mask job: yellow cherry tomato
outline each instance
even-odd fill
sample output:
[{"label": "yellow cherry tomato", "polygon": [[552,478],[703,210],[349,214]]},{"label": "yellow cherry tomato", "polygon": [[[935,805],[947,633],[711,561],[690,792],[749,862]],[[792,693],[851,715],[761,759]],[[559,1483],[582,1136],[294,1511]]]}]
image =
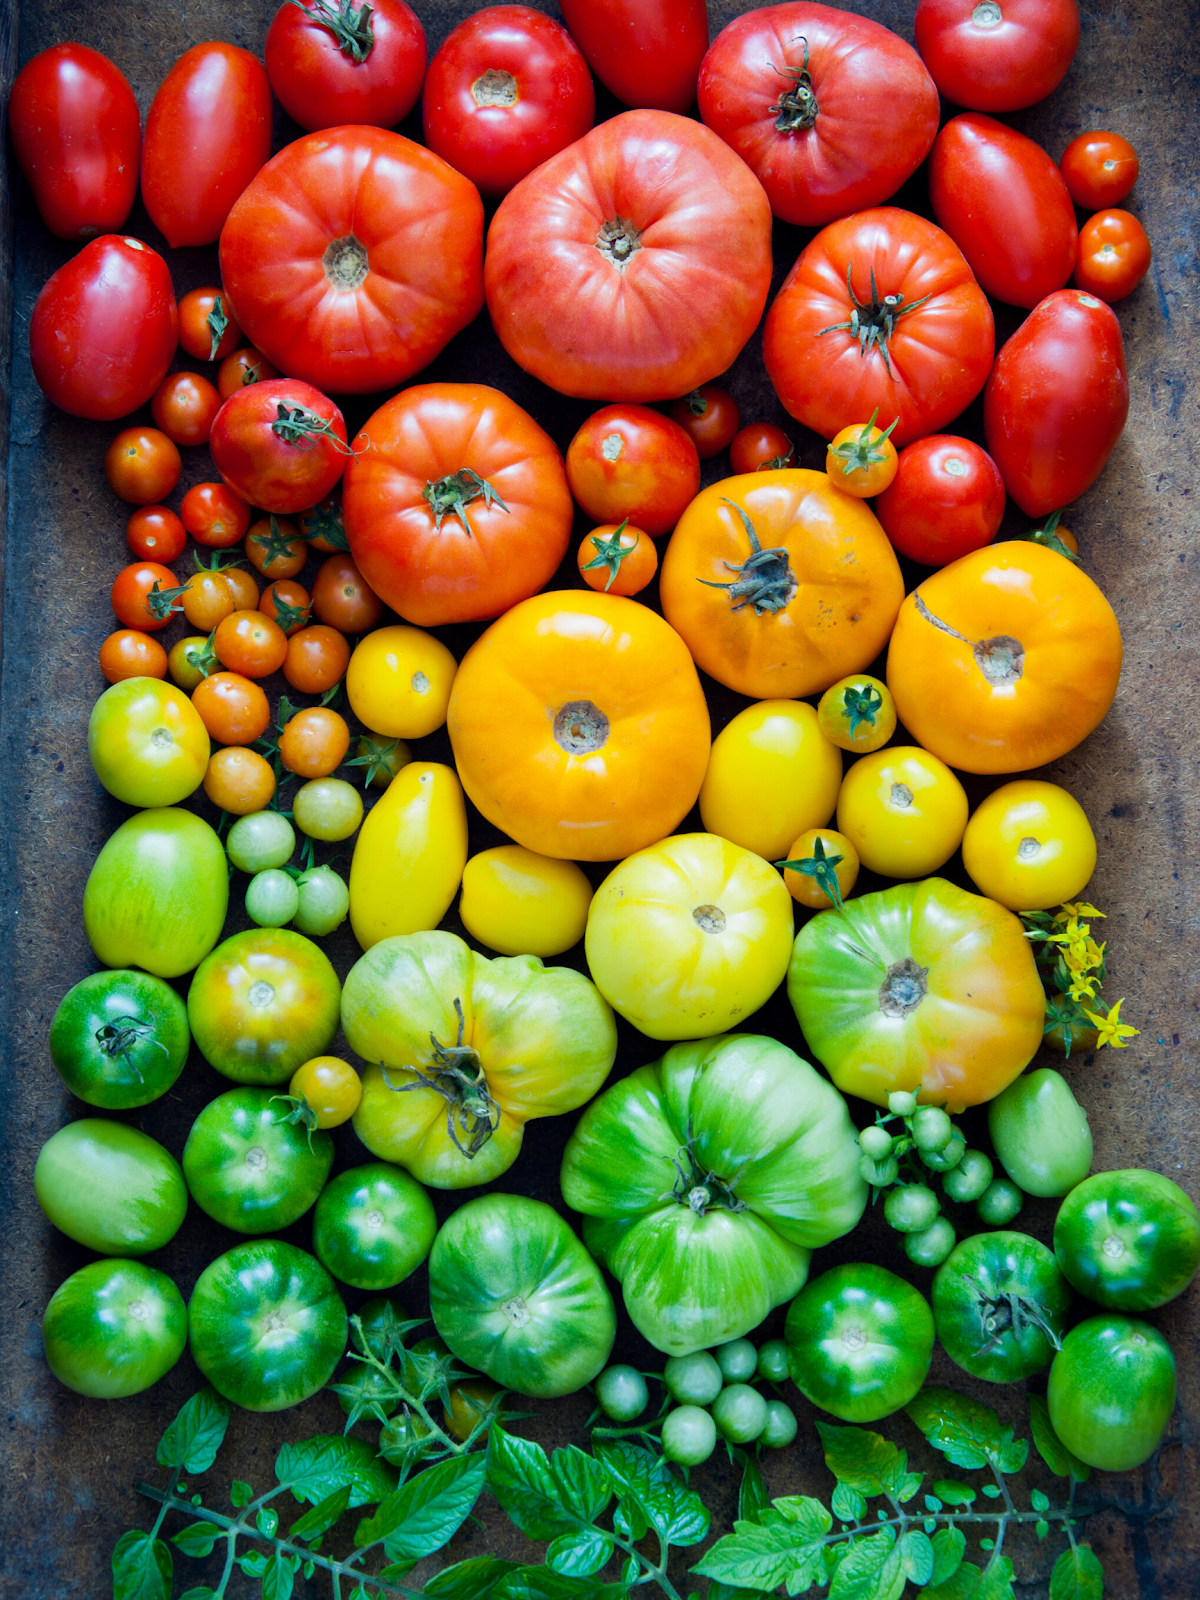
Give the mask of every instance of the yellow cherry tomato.
[{"label": "yellow cherry tomato", "polygon": [[799,831],[828,823],[833,814],[842,777],[842,756],[820,730],[816,711],[802,700],[764,700],[738,713],[715,739],[698,801],[705,829],[773,862],[778,860]]},{"label": "yellow cherry tomato", "polygon": [[403,767],[365,819],[357,837],[350,871],[350,919],[354,934],[364,951],[386,937],[436,928],[458,890],[467,857],[467,823],[463,791],[454,769],[438,763],[411,763]]},{"label": "yellow cherry tomato", "polygon": [[809,909],[826,910],[836,902],[826,889],[831,873],[842,901],[852,892],[858,877],[860,860],[854,845],[845,835],[828,828],[811,828],[803,832],[793,841],[786,854],[787,861],[798,863],[796,869],[788,868],[783,872],[783,881],[795,901]]},{"label": "yellow cherry tomato", "polygon": [[304,1099],[316,1117],[315,1128],[324,1129],[339,1126],[347,1121],[357,1109],[362,1096],[362,1083],[356,1070],[345,1060],[332,1056],[318,1056],[302,1064],[293,1075],[288,1085],[288,1093],[297,1099]]},{"label": "yellow cherry tomato", "polygon": [[[459,1442],[465,1442],[474,1430],[487,1416],[497,1396],[503,1394],[500,1386],[486,1378],[465,1380],[449,1389],[449,1405],[444,1407],[446,1428]],[[497,1409],[500,1414],[506,1409],[502,1403]]]},{"label": "yellow cherry tomato", "polygon": [[818,722],[824,736],[836,746],[856,754],[866,754],[882,748],[892,736],[897,722],[894,700],[886,684],[870,675],[858,674],[840,680],[822,694],[817,709]]},{"label": "yellow cherry tomato", "polygon": [[827,449],[826,470],[832,483],[844,493],[860,498],[872,497],[881,493],[890,486],[898,470],[898,454],[889,437],[900,418],[895,418],[885,431],[874,426],[878,411],[877,407],[869,423],[846,426],[834,438]]},{"label": "yellow cherry tomato", "polygon": [[347,694],[355,715],[369,730],[393,738],[420,738],[440,728],[444,723],[457,662],[445,645],[425,631],[408,625],[394,625],[366,634],[352,654],[345,678]]},{"label": "yellow cherry tomato", "polygon": [[515,844],[484,851],[469,859],[463,872],[459,913],[464,926],[473,937],[504,956],[527,954],[545,958],[567,951],[583,938],[592,892],[590,881],[575,862],[543,856]]},{"label": "yellow cherry tomato", "polygon": [[937,870],[954,853],[962,839],[968,816],[967,796],[957,777],[941,760],[917,746],[896,746],[867,755],[852,765],[843,781],[837,804],[837,828],[850,839],[867,869],[898,880],[921,878]]},{"label": "yellow cherry tomato", "polygon": [[984,801],[969,820],[962,842],[964,865],[981,892],[1014,911],[1045,910],[1076,898],[1090,880],[1097,858],[1096,840],[1086,814],[1073,796],[1059,785],[1027,778],[1004,784]]}]

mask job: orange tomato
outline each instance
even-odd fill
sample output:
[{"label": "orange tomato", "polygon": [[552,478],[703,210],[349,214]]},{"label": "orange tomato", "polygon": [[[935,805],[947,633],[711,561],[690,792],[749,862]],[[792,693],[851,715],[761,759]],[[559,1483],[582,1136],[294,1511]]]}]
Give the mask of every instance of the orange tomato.
[{"label": "orange tomato", "polygon": [[163,506],[150,505],[137,507],[129,519],[126,530],[126,542],[135,558],[168,564],[177,559],[185,550],[187,535],[184,525],[175,513]]},{"label": "orange tomato", "polygon": [[236,745],[217,750],[210,758],[202,784],[208,797],[218,808],[235,815],[244,815],[264,810],[276,791],[276,780],[270,764],[257,752]]},{"label": "orange tomato", "polygon": [[309,624],[312,608],[310,596],[301,584],[289,579],[280,579],[268,585],[258,602],[258,608],[278,624],[289,638]]},{"label": "orange tomato", "polygon": [[193,358],[209,361],[222,360],[234,353],[242,337],[240,329],[230,318],[228,299],[220,288],[205,287],[192,290],[180,299],[178,305],[180,346]]},{"label": "orange tomato", "polygon": [[350,649],[346,637],[333,628],[318,624],[292,633],[288,641],[288,651],[283,667],[284,676],[293,687],[305,694],[323,694],[341,680],[345,674],[350,660]]},{"label": "orange tomato", "polygon": [[596,528],[581,542],[577,555],[577,565],[584,582],[593,590],[627,597],[639,593],[649,584],[658,567],[657,551],[650,536],[638,528],[629,526],[627,520],[618,525],[606,525]]},{"label": "orange tomato", "polygon": [[875,426],[877,408],[869,423],[844,426],[834,437],[827,450],[826,470],[832,481],[842,492],[862,499],[883,493],[895,479],[898,468],[898,455],[890,436],[898,417],[884,431]]},{"label": "orange tomato", "polygon": [[250,678],[265,677],[282,666],[287,654],[287,639],[277,623],[258,610],[243,609],[234,611],[217,625],[214,649],[223,666]]},{"label": "orange tomato", "polygon": [[351,556],[347,554],[334,554],[322,564],[312,587],[312,609],[321,622],[349,634],[362,634],[377,626],[383,614],[383,602],[363,577]]},{"label": "orange tomato", "polygon": [[282,763],[291,772],[308,779],[327,776],[338,767],[348,751],[350,735],[346,722],[339,714],[325,707],[317,706],[298,711],[285,725],[279,738],[279,752]]},{"label": "orange tomato", "polygon": [[293,522],[281,517],[271,515],[253,523],[248,532],[245,542],[246,555],[256,570],[269,580],[293,578],[306,565],[308,551],[306,542]]},{"label": "orange tomato", "polygon": [[192,703],[211,737],[223,745],[250,745],[265,733],[270,719],[269,706],[266,695],[257,684],[233,671],[219,671],[203,678],[192,693]]},{"label": "orange tomato", "polygon": [[123,429],[116,435],[105,454],[104,471],[111,488],[121,498],[137,506],[160,502],[175,486],[181,474],[182,464],[178,448],[166,434],[157,429],[138,425]]},{"label": "orange tomato", "polygon": [[151,412],[156,425],[175,445],[198,446],[208,441],[213,421],[222,403],[220,394],[209,380],[194,372],[174,372],[164,378],[151,400]]},{"label": "orange tomato", "polygon": [[1109,209],[1092,215],[1079,230],[1076,264],[1072,280],[1078,287],[1109,304],[1122,300],[1135,289],[1149,271],[1152,255],[1150,242],[1139,220],[1131,213],[1118,209]]},{"label": "orange tomato", "polygon": [[259,607],[260,599],[258,587],[252,574],[244,569],[235,565],[223,569],[237,610],[253,610]]},{"label": "orange tomato", "polygon": [[812,910],[828,910],[835,902],[826,887],[834,883],[843,903],[855,887],[861,862],[853,844],[845,835],[830,828],[814,828],[803,831],[792,843],[787,852],[787,860],[797,865],[785,867],[783,874],[785,884],[795,902]]},{"label": "orange tomato", "polygon": [[278,378],[282,375],[260,352],[252,347],[244,347],[237,350],[223,361],[218,373],[217,387],[222,400],[227,399],[241,388],[258,381],[270,381]]},{"label": "orange tomato", "polygon": [[110,684],[138,676],[165,678],[167,670],[167,653],[161,644],[145,633],[130,627],[114,632],[106,638],[99,651],[99,664],[102,672]]}]

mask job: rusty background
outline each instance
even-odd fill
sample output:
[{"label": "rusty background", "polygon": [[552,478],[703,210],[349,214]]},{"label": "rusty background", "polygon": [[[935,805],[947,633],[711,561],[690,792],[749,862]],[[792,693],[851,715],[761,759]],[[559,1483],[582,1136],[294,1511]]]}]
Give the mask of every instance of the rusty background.
[{"label": "rusty background", "polygon": [[[41,1357],[40,1314],[51,1293],[89,1254],[49,1228],[34,1200],[31,1177],[38,1148],[59,1125],[89,1110],[65,1094],[46,1053],[48,1022],[65,989],[95,967],[80,924],[81,889],[95,853],[128,811],[99,788],[85,754],[86,717],[102,687],[95,652],[113,625],[106,593],[125,557],[125,508],[106,488],[100,461],[114,428],[70,419],[44,403],[28,369],[26,329],[38,288],[74,249],[47,234],[11,161],[0,220],[0,338],[12,340],[0,364],[8,465],[3,630],[0,922],[0,1120],[0,1341],[0,1593],[35,1600],[97,1600],[110,1593],[109,1554],[119,1533],[152,1520],[131,1486],[152,1473],[156,1437],[198,1381],[189,1357],[149,1393],[115,1403],[85,1400],[55,1383]],[[1127,429],[1099,484],[1068,512],[1088,569],[1111,599],[1125,632],[1126,658],[1120,693],[1106,723],[1077,751],[1045,774],[1075,790],[1092,818],[1101,852],[1090,895],[1108,914],[1110,994],[1142,1033],[1130,1049],[1072,1061],[1067,1073],[1092,1120],[1098,1169],[1145,1164],[1200,1194],[1197,1142],[1197,866],[1197,624],[1200,566],[1191,501],[1197,451],[1196,7],[1114,2],[1084,9],[1081,47],[1066,81],[1048,102],[1009,119],[1057,156],[1079,131],[1110,126],[1130,138],[1142,157],[1142,176],[1127,205],[1142,217],[1156,252],[1150,276],[1120,308],[1133,400]],[[1119,1600],[1180,1600],[1200,1593],[1200,1477],[1197,1473],[1199,1288],[1154,1315],[1177,1353],[1181,1400],[1159,1455],[1135,1474],[1094,1478],[1082,1498],[1098,1509],[1086,1529]],[[185,0],[185,4],[104,6],[93,0],[5,0],[0,7],[0,65],[5,93],[15,68],[49,45],[74,38],[107,53],[129,77],[144,114],[168,66],[191,44],[220,37],[259,52],[277,0]],[[521,375],[500,349],[484,314],[428,370],[429,377],[484,380],[508,391],[564,446],[590,407],[563,399]],[[235,1412],[225,1449],[203,1487],[213,1504],[237,1476],[265,1489],[278,1443],[342,1425],[332,1397],[271,1418]],[[165,1100],[129,1116],[178,1154],[199,1107],[228,1086],[196,1055]],[[532,1125],[523,1156],[497,1186],[557,1201],[557,1164],[573,1118]],[[829,1494],[808,1404],[788,1386],[801,1423],[797,1445],[763,1462],[771,1491]],[[187,1295],[203,1266],[236,1240],[192,1209],[180,1235],[154,1259]],[[930,1275],[907,1267],[894,1235],[872,1223],[817,1256],[813,1270],[870,1255],[928,1288]],[[728,378],[745,418],[787,422],[765,378],[756,337]],[[486,1499],[451,1551],[537,1557]],[[215,249],[168,251],[138,204],[127,228],[168,256],[178,293],[216,279]],[[1044,1597],[1057,1543],[1010,1538],[1021,1597]],[[582,1435],[585,1397],[537,1406],[527,1428],[549,1446]],[[971,1390],[1026,1430],[1021,1389],[974,1385],[938,1353],[931,1378]],[[735,1475],[717,1458],[694,1475],[723,1532],[734,1514]],[[415,0],[433,49],[473,5]],[[777,995],[757,1023],[802,1050],[790,1008]],[[912,39],[910,2],[856,6]],[[623,1026],[618,1073],[654,1056],[655,1048]],[[777,284],[809,233],[776,227]],[[623,1318],[615,1356],[660,1365]],[[903,1416],[883,1425],[924,1466],[935,1465]],[[177,1556],[176,1591],[214,1578],[210,1565]],[[715,732],[744,702],[710,684]],[[182,490],[212,474],[204,450],[186,452]],[[326,946],[343,975],[358,951],[345,929]],[[1019,1224],[1048,1239],[1051,1208],[1031,1202]],[[339,1131],[338,1168],[365,1159],[352,1131]],[[415,1315],[427,1309],[421,1271],[400,1292]],[[923,172],[898,197],[928,215]],[[712,0],[713,33],[748,4]],[[821,442],[800,432],[801,465],[821,465]],[[367,396],[346,407],[352,429],[377,403]],[[998,308],[998,339],[1013,331],[1022,313]],[[420,744],[421,756],[448,759],[440,734]],[[472,851],[497,839],[473,816]],[[976,407],[953,430],[981,438]],[[470,1193],[434,1196],[442,1217]],[[244,925],[238,876],[229,930]],[[300,132],[280,115],[275,148]],[[447,629],[457,654],[477,630]],[[259,1584],[236,1578],[230,1595],[257,1594]],[[329,1593],[320,1575],[297,1594]],[[310,1244],[304,1219],[285,1236]],[[621,109],[601,91],[599,116]],[[779,1333],[780,1311],[761,1336]]]}]

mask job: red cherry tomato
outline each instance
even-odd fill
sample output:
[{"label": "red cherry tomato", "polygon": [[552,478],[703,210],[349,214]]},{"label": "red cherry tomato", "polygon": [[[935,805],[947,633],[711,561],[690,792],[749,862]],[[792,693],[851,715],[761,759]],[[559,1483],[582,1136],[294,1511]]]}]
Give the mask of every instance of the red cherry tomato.
[{"label": "red cherry tomato", "polygon": [[239,390],[261,381],[273,381],[282,375],[260,352],[251,347],[243,347],[224,360],[218,372],[217,387],[222,400],[226,400]]},{"label": "red cherry tomato", "polygon": [[1077,260],[1073,280],[1078,287],[1110,304],[1126,297],[1137,287],[1149,270],[1152,254],[1150,242],[1139,220],[1126,210],[1111,209],[1095,213],[1080,229]]},{"label": "red cherry tomato", "polygon": [[167,626],[179,602],[152,602],[150,596],[178,587],[174,573],[160,563],[147,561],[130,564],[119,573],[112,586],[110,593],[112,608],[119,621],[126,627],[146,632],[155,632]]},{"label": "red cherry tomato", "polygon": [[173,248],[216,241],[232,205],[270,156],[272,121],[270,85],[263,65],[251,52],[214,40],[194,46],[178,59],[157,91],[148,113],[142,155],[141,192],[148,214]]},{"label": "red cherry tomato", "polygon": [[50,231],[60,238],[83,240],[123,227],[136,196],[141,140],[140,116],[133,92],[125,77],[108,58],[81,44],[64,42],[34,56],[14,80],[9,101],[9,124],[15,157],[31,187],[38,210]]},{"label": "red cherry tomato", "polygon": [[350,450],[342,411],[315,387],[296,379],[279,379],[243,387],[225,401],[211,429],[210,446],[214,463],[229,486],[250,504],[280,515],[305,510],[326,496],[341,477]]},{"label": "red cherry tomato", "polygon": [[897,475],[890,486],[874,502],[873,509],[896,551],[926,566],[940,567],[991,542],[999,528],[1005,508],[1005,486],[998,468],[987,453],[967,439],[935,433],[912,443],[900,451]]},{"label": "red cherry tomato", "polygon": [[626,107],[649,108],[685,113],[694,105],[700,65],[708,45],[708,18],[705,0],[559,0],[564,21],[596,76]]},{"label": "red cherry tomato", "polygon": [[595,522],[615,524],[628,517],[653,538],[669,532],[700,487],[699,453],[687,432],[677,423],[650,408],[633,404],[616,404],[599,409],[583,424],[570,444],[566,457],[567,478],[575,500]]},{"label": "red cherry tomato", "polygon": [[322,565],[312,587],[312,610],[321,622],[345,634],[356,635],[366,633],[377,626],[383,615],[383,602],[362,576],[351,556],[347,554],[331,555]]},{"label": "red cherry tomato", "polygon": [[284,109],[299,126],[310,131],[350,124],[392,128],[409,114],[421,93],[428,55],[423,24],[403,0],[348,0],[302,0],[302,6],[285,0],[268,29],[265,48],[266,71],[272,88]]},{"label": "red cherry tomato", "polygon": [[185,549],[187,532],[179,516],[164,506],[152,504],[138,507],[129,518],[126,530],[126,540],[132,554],[139,559],[168,563],[178,559]]},{"label": "red cherry tomato", "polygon": [[741,428],[730,444],[730,461],[732,473],[737,474],[795,466],[795,447],[784,430],[773,424],[757,423]]},{"label": "red cherry tomato", "polygon": [[210,361],[223,360],[236,351],[242,336],[241,331],[230,316],[227,298],[219,288],[201,288],[190,291],[179,302],[179,343],[186,353],[195,359]]},{"label": "red cherry tomato", "polygon": [[222,404],[218,391],[208,380],[195,372],[168,373],[151,399],[151,412],[157,425],[176,445],[197,446],[207,442],[213,422]]},{"label": "red cherry tomato", "polygon": [[1139,163],[1136,151],[1123,137],[1111,132],[1093,131],[1079,136],[1069,144],[1060,161],[1060,168],[1073,201],[1083,209],[1096,210],[1118,205],[1128,194],[1138,178]]},{"label": "red cherry tomato", "polygon": [[736,403],[727,391],[712,384],[706,384],[672,404],[669,414],[690,436],[701,460],[711,459],[730,444],[740,427],[740,414]]},{"label": "red cherry tomato", "polygon": [[223,483],[208,482],[195,485],[184,494],[180,514],[184,527],[199,544],[214,548],[227,548],[239,542],[249,529],[252,519],[251,507],[233,490]]},{"label": "red cherry tomato", "polygon": [[130,628],[124,628],[109,635],[100,647],[99,664],[102,672],[110,684],[140,676],[162,679],[166,676],[168,659],[166,651],[158,641],[149,637],[145,632]]},{"label": "red cherry tomato", "polygon": [[113,491],[123,499],[138,506],[160,502],[176,485],[183,468],[177,446],[166,434],[154,428],[136,426],[121,430],[112,441],[104,457],[105,475]]},{"label": "red cherry tomato", "polygon": [[1009,112],[1027,107],[1045,98],[1059,85],[1071,64],[1079,42],[1080,20],[1076,0],[919,0],[914,22],[917,47],[942,97],[956,105],[985,113]]}]

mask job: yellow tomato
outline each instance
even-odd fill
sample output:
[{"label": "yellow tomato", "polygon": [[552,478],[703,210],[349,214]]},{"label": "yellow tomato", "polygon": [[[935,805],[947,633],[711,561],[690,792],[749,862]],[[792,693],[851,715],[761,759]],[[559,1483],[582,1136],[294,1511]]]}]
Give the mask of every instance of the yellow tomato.
[{"label": "yellow tomato", "polygon": [[1018,911],[1044,910],[1074,899],[1084,888],[1095,869],[1097,854],[1095,837],[1084,810],[1066,789],[1041,780],[1017,780],[1001,786],[980,805],[969,821],[962,841],[964,866],[982,893],[1010,909]]},{"label": "yellow tomato", "polygon": [[529,954],[544,958],[565,952],[582,939],[592,896],[591,884],[577,863],[543,856],[515,844],[483,851],[468,861],[463,873],[459,916],[470,935],[502,955]]},{"label": "yellow tomato", "polygon": [[[822,885],[831,870],[843,901],[853,891],[859,872],[860,860],[854,845],[845,835],[828,828],[813,828],[803,832],[792,843],[786,853],[788,862],[803,863],[807,870],[787,868],[783,875],[783,881],[795,901],[808,909],[827,910],[835,903]],[[817,851],[818,840],[821,847],[821,855]],[[822,862],[827,863],[821,871]]]},{"label": "yellow tomato", "polygon": [[842,679],[827,689],[820,699],[817,710],[818,723],[824,736],[836,746],[856,754],[870,753],[885,746],[895,730],[897,720],[894,699],[886,684],[870,675],[856,674]]},{"label": "yellow tomato", "polygon": [[394,625],[366,634],[352,654],[346,674],[346,690],[353,712],[368,729],[391,738],[420,738],[440,728],[444,723],[457,662],[445,645],[425,631],[406,625]]},{"label": "yellow tomato", "polygon": [[851,766],[842,784],[837,806],[837,828],[851,840],[864,866],[889,878],[919,879],[935,871],[954,853],[962,839],[969,811],[965,791],[956,776],[941,760],[917,746],[897,746],[867,755]]},{"label": "yellow tomato", "polygon": [[444,765],[411,763],[403,767],[365,819],[356,840],[350,875],[350,919],[354,934],[364,951],[386,937],[436,928],[458,890],[467,856],[467,825],[463,790],[453,769]]},{"label": "yellow tomato", "polygon": [[596,892],[588,918],[585,949],[593,981],[614,1009],[652,1039],[674,1040],[707,1037],[737,1026],[767,1001],[780,982],[789,962],[793,930],[792,904],[778,872],[757,855],[710,833],[673,836],[630,857],[615,868]]},{"label": "yellow tomato", "polygon": [[816,712],[808,703],[792,700],[766,700],[739,712],[713,741],[707,771],[698,800],[704,828],[771,861],[778,860],[798,833],[831,820],[842,778],[841,755],[820,730]]},{"label": "yellow tomato", "polygon": [[298,1068],[289,1082],[288,1093],[298,1099],[303,1098],[315,1116],[315,1125],[319,1130],[339,1126],[348,1120],[358,1108],[362,1093],[362,1084],[358,1074],[348,1062],[334,1056],[320,1056],[310,1059]]}]

